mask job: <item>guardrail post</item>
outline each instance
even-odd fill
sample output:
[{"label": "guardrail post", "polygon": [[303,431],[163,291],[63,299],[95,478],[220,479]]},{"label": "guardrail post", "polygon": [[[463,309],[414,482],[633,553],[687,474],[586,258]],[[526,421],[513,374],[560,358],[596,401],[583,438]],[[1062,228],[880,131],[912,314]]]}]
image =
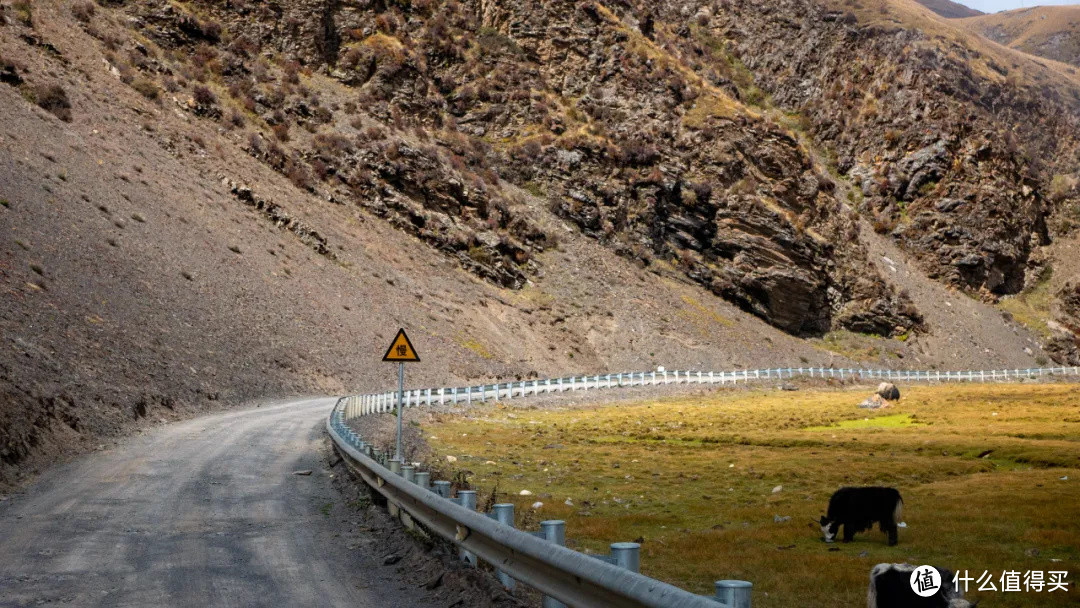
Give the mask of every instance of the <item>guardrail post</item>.
[{"label": "guardrail post", "polygon": [[618,566],[636,573],[639,572],[640,560],[640,544],[631,542],[619,542],[610,544],[611,555]]},{"label": "guardrail post", "polygon": [[[470,490],[460,490],[457,492],[460,505],[472,511],[476,511],[477,502],[476,491]],[[477,567],[477,557],[472,553],[462,549],[459,553],[460,557],[474,567]]]},{"label": "guardrail post", "polygon": [[714,583],[716,597],[712,598],[726,608],[751,608],[751,598],[752,584],[746,581],[732,580],[721,580]]},{"label": "guardrail post", "polygon": [[399,475],[402,473],[402,469],[401,462],[393,458],[390,462],[390,467],[391,472]]},{"label": "guardrail post", "polygon": [[[493,506],[493,518],[500,523],[512,528],[514,527],[514,507],[513,503],[501,503]],[[515,586],[515,580],[505,573],[497,570],[497,577],[500,582],[507,590],[512,591]]]},{"label": "guardrail post", "polygon": [[406,481],[411,483],[415,483],[415,467],[411,465],[400,465],[400,474]]},{"label": "guardrail post", "polygon": [[440,496],[444,498],[449,498],[451,489],[451,482],[444,480],[438,480],[432,483],[434,484],[433,491]]},{"label": "guardrail post", "polygon": [[[540,537],[559,546],[565,546],[565,522],[561,520],[548,520],[540,522]],[[566,605],[553,597],[544,596],[542,599],[542,608],[566,608]]]},{"label": "guardrail post", "polygon": [[558,380],[558,391],[560,392],[564,392],[563,379],[561,376]]},{"label": "guardrail post", "polygon": [[414,482],[419,486],[425,489],[430,489],[430,472],[424,471],[419,471],[415,473]]},{"label": "guardrail post", "polygon": [[570,378],[570,390],[571,392],[576,391],[576,377],[572,376]]}]

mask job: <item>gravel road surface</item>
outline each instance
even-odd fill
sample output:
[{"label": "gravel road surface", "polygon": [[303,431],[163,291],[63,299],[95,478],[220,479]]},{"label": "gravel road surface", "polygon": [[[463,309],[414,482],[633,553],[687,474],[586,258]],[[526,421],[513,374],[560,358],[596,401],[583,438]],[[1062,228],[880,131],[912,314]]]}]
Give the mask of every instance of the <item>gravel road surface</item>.
[{"label": "gravel road surface", "polygon": [[57,605],[90,606],[338,606],[391,608],[431,606],[424,591],[397,581],[395,571],[372,562],[380,547],[368,542],[366,551],[347,546],[341,526],[346,514],[326,464],[324,419],[335,402],[331,399],[306,399],[213,415],[162,427],[127,440],[120,447],[99,452],[47,472],[26,491],[0,503],[0,606]]}]

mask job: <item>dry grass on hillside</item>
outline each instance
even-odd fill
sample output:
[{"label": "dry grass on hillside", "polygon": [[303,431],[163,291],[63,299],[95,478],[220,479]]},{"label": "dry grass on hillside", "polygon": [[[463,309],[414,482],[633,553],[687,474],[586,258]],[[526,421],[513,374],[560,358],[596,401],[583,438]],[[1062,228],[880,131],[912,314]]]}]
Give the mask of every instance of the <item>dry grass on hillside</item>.
[{"label": "dry grass on hillside", "polygon": [[[497,486],[500,500],[517,502],[519,524],[534,528],[541,519],[564,519],[578,550],[603,551],[610,542],[643,538],[642,571],[697,592],[707,592],[712,580],[730,577],[754,581],[756,607],[853,606],[864,602],[868,571],[877,562],[931,563],[954,569],[983,570],[1068,570],[1075,580],[1080,555],[1080,386],[1062,385],[979,385],[904,388],[903,401],[887,411],[871,413],[854,408],[867,389],[772,393],[720,392],[702,400],[672,399],[590,409],[543,411],[496,406],[467,419],[446,419],[423,428],[436,455],[453,455],[485,497]],[[907,502],[899,547],[888,547],[878,531],[859,534],[851,545],[826,545],[807,524],[820,515],[837,486],[876,484],[896,486]],[[995,606],[1049,606],[1078,600],[1074,579],[1070,594],[972,593]],[[529,507],[537,499],[545,504],[537,513]],[[774,515],[791,517],[790,521],[774,522]]]},{"label": "dry grass on hillside", "polygon": [[1011,48],[1075,64],[1080,58],[1077,52],[1080,48],[1080,5],[1065,6],[1039,6],[995,13],[964,19],[959,24]]},{"label": "dry grass on hillside", "polygon": [[944,18],[912,0],[829,0],[829,4],[840,10],[853,11],[863,25],[894,29],[898,27],[920,29],[931,42],[947,50],[969,49],[976,52],[967,60],[976,74],[991,81],[1002,82],[1007,80],[1016,84],[1032,86],[1071,87],[1080,84],[1080,69],[1065,63],[1031,55],[1022,51],[1006,47],[986,38],[966,25],[967,21],[983,17],[960,20]]}]

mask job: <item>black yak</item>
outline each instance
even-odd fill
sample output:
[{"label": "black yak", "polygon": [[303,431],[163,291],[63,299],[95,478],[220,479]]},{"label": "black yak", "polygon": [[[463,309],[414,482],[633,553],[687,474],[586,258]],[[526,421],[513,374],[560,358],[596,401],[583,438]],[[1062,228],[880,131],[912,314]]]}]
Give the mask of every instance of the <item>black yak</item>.
[{"label": "black yak", "polygon": [[842,524],[844,528],[843,542],[850,542],[856,533],[871,529],[875,522],[880,522],[880,529],[888,535],[888,542],[890,546],[897,544],[897,523],[901,516],[903,503],[900,493],[895,488],[881,487],[843,487],[836,491],[830,498],[827,515],[822,516],[819,523],[826,542],[833,542]]},{"label": "black yak", "polygon": [[868,608],[973,608],[979,602],[971,603],[964,599],[962,591],[956,589],[953,583],[953,573],[947,569],[934,567],[940,577],[940,587],[927,597],[921,597],[912,587],[912,577],[916,567],[909,564],[896,564],[880,563],[871,570],[867,604]]}]

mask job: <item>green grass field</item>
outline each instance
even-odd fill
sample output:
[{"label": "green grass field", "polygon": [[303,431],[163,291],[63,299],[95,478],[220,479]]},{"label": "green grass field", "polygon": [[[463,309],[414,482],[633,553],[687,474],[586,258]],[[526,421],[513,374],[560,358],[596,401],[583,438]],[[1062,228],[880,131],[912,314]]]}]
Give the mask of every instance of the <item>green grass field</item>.
[{"label": "green grass field", "polygon": [[[712,580],[730,578],[753,581],[755,607],[864,606],[869,569],[878,562],[926,563],[1000,577],[1005,570],[1068,570],[1069,592],[968,592],[986,607],[1057,606],[1080,603],[1076,585],[1080,562],[1080,386],[1064,384],[906,386],[900,404],[874,414],[854,407],[869,390],[806,390],[792,393],[727,391],[692,399],[675,398],[583,409],[543,410],[498,405],[473,412],[470,419],[445,417],[423,428],[436,457],[452,455],[482,497],[498,491],[498,500],[518,503],[518,524],[533,528],[542,519],[564,519],[574,549],[600,552],[611,542],[642,539],[642,572],[701,594],[710,592]],[[899,546],[889,548],[879,530],[862,533],[850,544],[825,545],[812,522],[824,512],[830,493],[842,485],[887,485],[899,488],[906,502]],[[537,513],[529,508],[537,500],[545,504]],[[774,523],[774,515],[792,519]]]}]

